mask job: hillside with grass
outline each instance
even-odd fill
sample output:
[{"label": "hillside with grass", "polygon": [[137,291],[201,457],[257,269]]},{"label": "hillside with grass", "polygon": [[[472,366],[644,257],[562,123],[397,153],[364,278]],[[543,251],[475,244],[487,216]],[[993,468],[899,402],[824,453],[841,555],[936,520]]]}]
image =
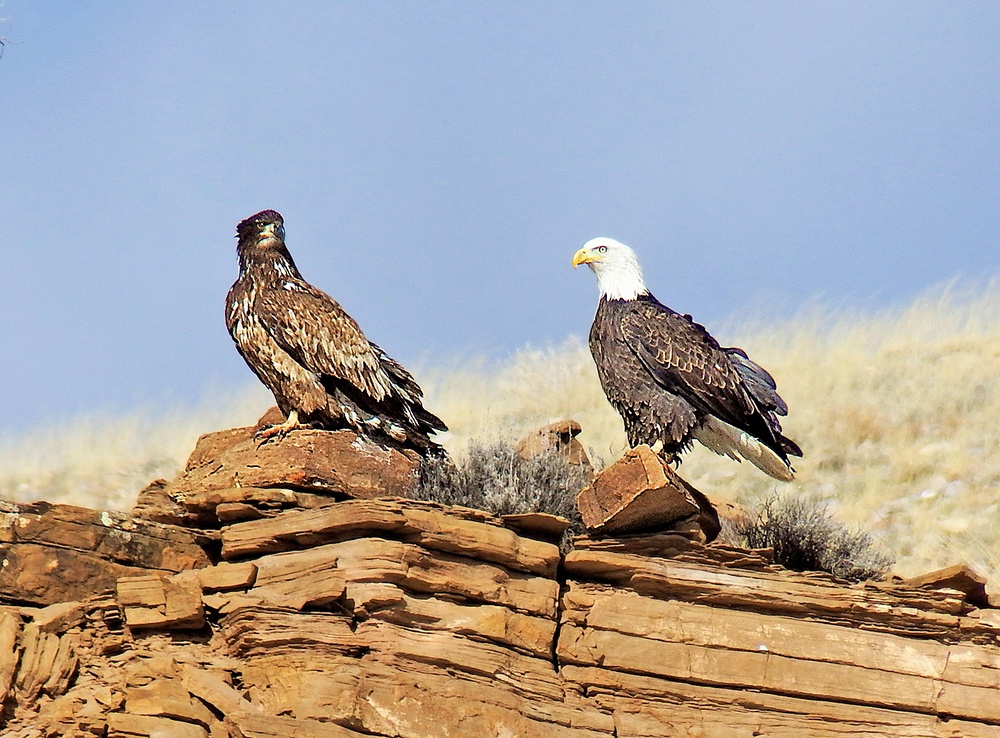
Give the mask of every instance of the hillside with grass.
[{"label": "hillside with grass", "polygon": [[[736,321],[709,328],[724,345],[739,345],[773,374],[791,410],[784,429],[804,450],[795,483],[779,484],[747,464],[738,464],[698,447],[686,455],[679,473],[717,503],[747,503],[779,493],[819,500],[840,520],[868,531],[897,558],[896,571],[911,575],[956,562],[966,562],[992,578],[1000,572],[1000,543],[993,534],[1000,522],[1000,282],[976,289],[950,286],[929,292],[906,307],[874,314],[812,307],[785,321]],[[254,422],[271,403],[267,390],[249,382],[246,388],[216,395],[197,406],[162,414],[149,410],[126,417],[86,417],[0,439],[0,497],[19,501],[46,500],[93,507],[130,508],[139,489],[156,477],[172,477],[182,466],[200,433]],[[452,427],[442,442],[459,458],[472,442],[514,438],[545,423],[572,417],[584,427],[580,438],[598,464],[611,462],[626,448],[621,422],[602,394],[585,339],[572,338],[555,347],[522,350],[501,366],[469,358],[413,368],[427,395],[427,405]]]}]

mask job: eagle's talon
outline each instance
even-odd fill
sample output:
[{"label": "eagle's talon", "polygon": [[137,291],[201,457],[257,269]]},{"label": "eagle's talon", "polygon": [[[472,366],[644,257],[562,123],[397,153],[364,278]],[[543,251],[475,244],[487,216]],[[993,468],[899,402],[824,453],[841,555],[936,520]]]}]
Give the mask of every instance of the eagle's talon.
[{"label": "eagle's talon", "polygon": [[287,419],[281,423],[269,426],[261,429],[255,432],[254,437],[258,449],[270,442],[274,440],[280,441],[285,439],[291,431],[300,426],[297,411],[293,409],[289,414]]}]

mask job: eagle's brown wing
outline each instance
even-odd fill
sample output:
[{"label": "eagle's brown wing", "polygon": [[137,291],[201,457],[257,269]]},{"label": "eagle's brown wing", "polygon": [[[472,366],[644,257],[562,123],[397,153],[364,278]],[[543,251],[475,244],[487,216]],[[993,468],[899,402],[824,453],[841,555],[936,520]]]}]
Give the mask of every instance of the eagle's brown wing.
[{"label": "eagle's brown wing", "polygon": [[683,398],[697,408],[737,428],[747,431],[769,445],[777,445],[774,431],[765,413],[755,402],[736,366],[714,338],[700,325],[651,299],[634,301],[631,308],[622,318],[622,330],[628,344],[651,374],[664,389]]},{"label": "eagle's brown wing", "polygon": [[[381,362],[382,352],[367,340],[358,325],[334,299],[301,280],[288,280],[257,295],[257,313],[266,330],[279,345],[304,367],[317,374],[346,380],[379,402],[394,394],[394,383]],[[394,376],[406,371],[397,365],[399,371],[393,371]]]}]

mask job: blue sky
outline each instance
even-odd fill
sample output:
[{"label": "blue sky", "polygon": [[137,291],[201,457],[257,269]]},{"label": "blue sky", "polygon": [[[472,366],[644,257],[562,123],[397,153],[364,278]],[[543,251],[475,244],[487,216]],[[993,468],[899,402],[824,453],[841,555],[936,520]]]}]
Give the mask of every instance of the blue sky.
[{"label": "blue sky", "polygon": [[501,358],[527,344],[540,345],[587,333],[597,299],[593,275],[569,267],[572,252],[594,235],[612,235],[637,249],[655,295],[708,324],[745,313],[784,316],[815,297],[865,306],[895,305],[954,276],[979,277],[1000,273],[1000,4],[960,2],[605,3],[331,2],[88,2],[5,0],[0,5],[0,211],[2,218],[0,430],[151,403],[194,402],[211,389],[254,382],[225,331],[222,303],[236,272],[234,224],[262,208],[276,208],[285,215],[289,246],[306,278],[341,301],[371,338],[404,363],[440,364],[469,353]]}]

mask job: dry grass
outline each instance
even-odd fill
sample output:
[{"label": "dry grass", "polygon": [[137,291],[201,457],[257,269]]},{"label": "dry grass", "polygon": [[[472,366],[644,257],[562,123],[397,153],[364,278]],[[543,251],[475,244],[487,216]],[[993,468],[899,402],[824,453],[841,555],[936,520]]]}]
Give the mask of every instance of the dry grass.
[{"label": "dry grass", "polygon": [[86,416],[17,436],[0,438],[0,499],[26,502],[40,500],[98,508],[127,509],[133,505],[138,491],[155,478],[171,478],[180,470],[201,434],[214,430],[252,424],[269,405],[270,396],[263,387],[251,386],[239,392],[217,393],[197,406],[164,412],[153,409],[138,410],[126,416]]},{"label": "dry grass", "polygon": [[[717,502],[761,499],[776,491],[800,493],[823,502],[838,520],[867,529],[897,558],[896,571],[908,575],[961,561],[997,578],[1000,566],[1000,454],[1000,282],[974,290],[938,289],[902,309],[874,315],[812,308],[783,323],[746,322],[709,327],[723,343],[741,345],[774,375],[792,411],[784,429],[805,450],[796,481],[786,486],[770,479],[748,464],[737,464],[698,447],[686,456],[680,473]],[[142,414],[126,418],[89,418],[0,442],[0,498],[60,500],[90,506],[128,507],[137,490],[155,476],[168,476],[179,469],[199,433],[251,422],[269,405],[265,391],[256,387],[165,418]],[[458,361],[416,372],[428,395],[427,405],[453,428],[443,443],[460,457],[471,441],[507,440],[547,422],[573,417],[583,425],[581,439],[595,457],[609,463],[626,447],[621,421],[604,399],[585,342],[572,339],[549,349],[524,349],[499,368],[472,361]]]}]

